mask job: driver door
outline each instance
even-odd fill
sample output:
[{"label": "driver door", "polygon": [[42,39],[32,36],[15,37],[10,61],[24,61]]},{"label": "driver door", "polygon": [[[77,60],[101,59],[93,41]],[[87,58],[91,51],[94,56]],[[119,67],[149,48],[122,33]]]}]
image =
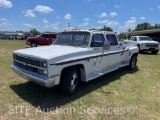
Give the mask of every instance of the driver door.
[{"label": "driver door", "polygon": [[105,39],[103,34],[101,33],[94,33],[92,36],[91,45],[90,43],[91,51],[90,49],[91,55],[91,70],[90,68],[91,73],[98,72],[101,68],[101,63],[103,51],[103,47]]}]

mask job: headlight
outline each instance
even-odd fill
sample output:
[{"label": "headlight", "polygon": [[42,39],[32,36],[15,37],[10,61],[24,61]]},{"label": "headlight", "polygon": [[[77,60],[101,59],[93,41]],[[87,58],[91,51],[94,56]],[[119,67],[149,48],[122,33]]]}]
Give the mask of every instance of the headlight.
[{"label": "headlight", "polygon": [[47,67],[47,63],[45,62],[43,62],[42,65],[43,67]]},{"label": "headlight", "polygon": [[44,70],[43,72],[46,76],[47,74],[47,70]]},{"label": "headlight", "polygon": [[146,45],[147,44],[143,43],[142,42],[141,47],[145,47]]}]

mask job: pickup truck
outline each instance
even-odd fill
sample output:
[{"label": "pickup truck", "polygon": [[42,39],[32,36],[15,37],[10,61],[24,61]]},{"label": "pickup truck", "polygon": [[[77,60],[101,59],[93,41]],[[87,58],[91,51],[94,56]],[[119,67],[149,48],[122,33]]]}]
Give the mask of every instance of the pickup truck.
[{"label": "pickup truck", "polygon": [[33,37],[28,37],[26,40],[26,44],[31,46],[32,47],[37,47],[39,45],[49,45],[53,43],[53,40],[54,42],[56,38],[56,34],[52,33],[46,33]]},{"label": "pickup truck", "polygon": [[139,49],[139,52],[144,51],[151,51],[152,54],[157,54],[159,50],[159,43],[155,41],[154,41],[148,36],[132,36],[130,40],[136,43]]},{"label": "pickup truck", "polygon": [[10,66],[15,72],[24,78],[28,80],[36,83],[43,86],[48,87],[52,87],[56,85],[60,85],[63,93],[69,95],[73,94],[76,90],[79,82],[82,81],[87,82],[94,79],[99,77],[107,73],[118,69],[122,67],[126,66],[130,69],[135,69],[137,61],[138,53],[138,47],[134,45],[122,43],[118,43],[116,34],[114,32],[102,31],[93,31],[87,30],[89,31],[68,31],[62,32],[53,44],[49,46],[42,46],[40,47],[17,50],[13,52],[13,65]]}]

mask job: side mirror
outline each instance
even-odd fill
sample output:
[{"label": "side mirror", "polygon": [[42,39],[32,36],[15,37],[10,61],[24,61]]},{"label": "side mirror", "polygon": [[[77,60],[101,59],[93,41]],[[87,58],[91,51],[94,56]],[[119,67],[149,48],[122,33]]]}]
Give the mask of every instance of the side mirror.
[{"label": "side mirror", "polygon": [[104,41],[103,51],[104,50],[109,50],[110,48],[110,42],[108,41]]}]

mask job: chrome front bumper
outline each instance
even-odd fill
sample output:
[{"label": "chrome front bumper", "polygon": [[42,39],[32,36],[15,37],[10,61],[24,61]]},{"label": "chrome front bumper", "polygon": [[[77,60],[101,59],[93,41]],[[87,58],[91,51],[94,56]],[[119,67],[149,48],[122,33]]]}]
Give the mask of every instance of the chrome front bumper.
[{"label": "chrome front bumper", "polygon": [[141,45],[140,50],[152,51],[150,50],[159,50],[160,48],[158,47],[142,47]]},{"label": "chrome front bumper", "polygon": [[28,80],[38,84],[42,86],[48,87],[49,88],[54,86],[55,84],[55,78],[48,78],[46,79],[35,76],[32,75],[24,72],[17,68],[16,66],[12,65],[11,66],[12,70],[19,75],[24,78]]}]

